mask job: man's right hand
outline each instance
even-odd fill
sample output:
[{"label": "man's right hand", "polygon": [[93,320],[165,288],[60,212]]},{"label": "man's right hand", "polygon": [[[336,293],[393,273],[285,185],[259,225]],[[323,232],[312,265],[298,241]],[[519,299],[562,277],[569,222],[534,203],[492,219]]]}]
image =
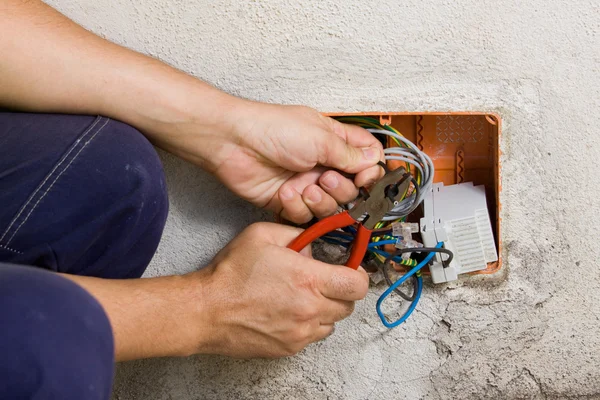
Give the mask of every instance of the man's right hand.
[{"label": "man's right hand", "polygon": [[198,305],[202,324],[203,340],[193,352],[215,353],[238,357],[277,357],[293,355],[312,342],[325,338],[332,333],[334,324],[352,313],[355,301],[365,297],[368,289],[368,276],[362,268],[356,271],[342,266],[329,265],[313,259],[308,248],[299,254],[285,247],[300,233],[301,229],[269,223],[257,223],[247,228],[217,255],[210,267],[186,276],[200,284],[202,301]]},{"label": "man's right hand", "polygon": [[247,228],[218,254],[209,266],[199,271],[180,276],[164,276],[153,278],[112,280],[82,276],[62,275],[80,285],[98,300],[108,315],[114,333],[116,357],[118,361],[152,357],[183,356],[199,353],[219,354],[242,358],[259,357],[281,357],[297,353],[310,343],[324,338],[333,332],[334,323],[350,315],[354,307],[354,301],[365,298],[368,288],[368,276],[361,267],[356,271],[343,266],[331,265],[314,260],[307,249],[297,253],[285,247],[302,231],[297,228],[269,223],[257,223]]}]

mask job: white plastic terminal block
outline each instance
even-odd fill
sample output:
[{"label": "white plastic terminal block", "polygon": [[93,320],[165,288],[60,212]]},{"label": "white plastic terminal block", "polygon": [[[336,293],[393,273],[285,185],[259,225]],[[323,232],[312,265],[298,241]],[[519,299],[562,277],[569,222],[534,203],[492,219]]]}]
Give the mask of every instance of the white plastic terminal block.
[{"label": "white plastic terminal block", "polygon": [[493,233],[488,212],[484,186],[473,186],[472,182],[446,186],[441,183],[433,184],[431,191],[424,196],[424,217],[420,220],[422,238],[425,247],[433,247],[439,242],[444,242],[444,247],[452,251],[454,255],[454,259],[448,267],[444,268],[441,262],[446,256],[437,254],[434,262],[430,268],[433,283],[441,283],[456,280],[460,274],[486,269],[488,263],[498,260]]}]

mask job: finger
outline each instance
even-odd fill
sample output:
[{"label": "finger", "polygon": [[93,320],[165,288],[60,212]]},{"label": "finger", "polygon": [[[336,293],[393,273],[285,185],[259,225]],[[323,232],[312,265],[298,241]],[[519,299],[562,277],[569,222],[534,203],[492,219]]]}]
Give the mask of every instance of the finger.
[{"label": "finger", "polygon": [[321,311],[319,315],[319,319],[322,324],[331,324],[342,320],[351,315],[354,310],[354,301],[349,301],[330,299],[325,299],[321,306]]},{"label": "finger", "polygon": [[331,135],[334,137],[325,139],[323,144],[320,148],[319,160],[319,164],[326,166],[331,167],[350,173],[357,173],[365,169],[374,165],[383,158],[383,151],[378,147],[365,147],[361,148],[353,147],[334,135]]},{"label": "finger", "polygon": [[351,124],[345,124],[332,119],[332,129],[336,135],[342,138],[348,144],[355,147],[382,147],[378,139],[365,129],[359,126]]},{"label": "finger", "polygon": [[385,170],[381,166],[377,165],[366,169],[360,172],[355,176],[354,181],[354,186],[359,187],[370,186],[378,180],[385,174]]},{"label": "finger", "polygon": [[333,334],[335,330],[335,328],[334,324],[322,324],[315,332],[313,342],[325,339]]},{"label": "finger", "polygon": [[329,195],[322,189],[318,186],[313,184],[307,187],[302,194],[302,198],[309,209],[316,217],[321,218],[332,215],[337,211],[338,205],[335,199]]},{"label": "finger", "polygon": [[349,173],[357,173],[373,165],[378,161],[383,160],[383,147],[379,141],[370,132],[356,125],[343,124],[331,118],[327,118],[327,122],[335,137],[341,140],[334,140],[328,135],[324,135],[324,142],[321,147],[322,150],[319,159],[320,164],[336,168]]},{"label": "finger", "polygon": [[316,184],[323,173],[327,171],[327,169],[323,167],[316,167],[308,171],[299,173],[298,173],[286,181],[284,186],[290,186],[296,189],[297,192],[302,193],[304,189],[308,186],[312,184]]},{"label": "finger", "polygon": [[[340,174],[338,172],[330,170],[322,174],[322,175],[319,179],[319,184],[325,191],[328,194],[339,204],[345,204],[350,202],[358,196],[358,190],[354,183],[349,179],[344,177]],[[363,172],[370,170],[369,168]]]},{"label": "finger", "polygon": [[317,275],[317,286],[322,295],[328,298],[341,300],[352,301],[363,299],[366,295],[368,290],[369,280],[367,273],[361,268],[354,270],[350,268],[337,266],[328,264],[315,260],[311,260],[310,265],[314,270]]},{"label": "finger", "polygon": [[367,131],[357,126],[342,124],[332,119],[328,120],[332,135],[323,135],[319,148],[320,152],[318,159],[320,164],[342,170],[349,173],[357,173],[369,167],[374,165],[383,158],[382,144]]},{"label": "finger", "polygon": [[300,224],[308,222],[313,218],[313,214],[303,200],[301,195],[295,188],[285,183],[279,190],[278,194],[282,209],[280,215],[284,218],[292,222]]}]

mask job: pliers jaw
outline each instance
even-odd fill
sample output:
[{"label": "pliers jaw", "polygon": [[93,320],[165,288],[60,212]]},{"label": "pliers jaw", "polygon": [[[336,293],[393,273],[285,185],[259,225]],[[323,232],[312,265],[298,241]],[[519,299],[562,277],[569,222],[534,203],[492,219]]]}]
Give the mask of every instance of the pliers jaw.
[{"label": "pliers jaw", "polygon": [[362,223],[364,227],[370,230],[374,229],[375,225],[385,217],[385,215],[395,207],[407,191],[410,184],[410,174],[402,167],[387,173],[378,181],[374,184],[368,194],[358,199],[355,203],[354,207],[348,212],[354,219],[359,220],[364,216]]},{"label": "pliers jaw", "polygon": [[320,237],[334,230],[358,223],[357,231],[346,266],[356,270],[365,256],[374,226],[385,217],[387,213],[395,207],[406,192],[410,183],[410,174],[402,167],[385,174],[383,178],[376,182],[368,193],[359,198],[352,209],[326,218],[309,227],[288,245],[291,250],[299,251]]}]

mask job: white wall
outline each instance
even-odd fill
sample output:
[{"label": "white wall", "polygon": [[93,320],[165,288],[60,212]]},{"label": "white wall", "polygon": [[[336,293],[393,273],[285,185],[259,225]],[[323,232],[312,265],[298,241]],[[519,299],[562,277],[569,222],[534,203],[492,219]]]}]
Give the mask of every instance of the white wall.
[{"label": "white wall", "polygon": [[[271,102],[308,104],[323,111],[479,110],[499,112],[503,118],[503,236],[508,273],[504,282],[472,282],[446,287],[425,287],[425,297],[408,323],[390,332],[380,325],[373,307],[382,287],[375,288],[350,319],[338,326],[336,335],[293,358],[273,361],[237,361],[216,357],[143,361],[120,365],[116,380],[115,399],[249,399],[510,398],[600,397],[600,274],[597,230],[600,154],[599,116],[600,9],[597,1],[353,0],[196,1],[50,0],[51,4],[91,30],[121,44],[152,55],[236,95]],[[171,214],[165,236],[149,274],[183,273],[203,264],[241,228],[264,215],[230,195],[202,171],[163,154],[170,187]]]}]

